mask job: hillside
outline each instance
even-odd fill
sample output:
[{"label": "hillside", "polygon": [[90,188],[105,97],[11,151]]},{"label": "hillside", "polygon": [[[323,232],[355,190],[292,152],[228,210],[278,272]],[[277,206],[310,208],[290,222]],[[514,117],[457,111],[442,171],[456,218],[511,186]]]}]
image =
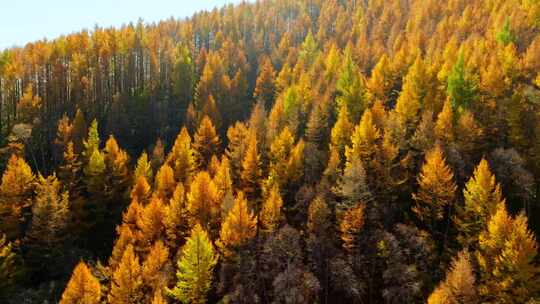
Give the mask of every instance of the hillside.
[{"label": "hillside", "polygon": [[183,20],[168,19],[152,25],[141,21],[118,28],[96,28],[0,51],[0,288],[0,303],[418,303],[540,303],[540,261],[536,239],[540,232],[540,42],[540,1],[536,0],[294,0],[259,0],[202,12]]}]

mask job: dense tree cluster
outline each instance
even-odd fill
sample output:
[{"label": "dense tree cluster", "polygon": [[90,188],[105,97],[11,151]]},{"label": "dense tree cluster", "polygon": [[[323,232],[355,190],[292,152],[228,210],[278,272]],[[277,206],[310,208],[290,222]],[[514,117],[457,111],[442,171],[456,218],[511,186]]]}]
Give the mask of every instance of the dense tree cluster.
[{"label": "dense tree cluster", "polygon": [[438,0],[381,1],[263,0],[202,12],[184,20],[168,20],[155,24],[136,23],[117,28],[99,28],[0,52],[0,153],[3,170],[0,186],[0,302],[15,303],[432,303],[535,303],[540,301],[540,267],[536,237],[540,232],[540,210],[536,204],[540,181],[540,2],[531,0],[484,1]]}]

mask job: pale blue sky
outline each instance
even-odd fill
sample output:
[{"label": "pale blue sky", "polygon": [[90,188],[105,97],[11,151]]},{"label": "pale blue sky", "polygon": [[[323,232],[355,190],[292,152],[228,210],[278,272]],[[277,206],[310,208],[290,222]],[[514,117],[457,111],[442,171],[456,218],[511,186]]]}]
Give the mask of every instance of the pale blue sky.
[{"label": "pale blue sky", "polygon": [[28,42],[44,38],[52,39],[63,34],[68,34],[85,28],[92,29],[97,24],[104,27],[113,26],[119,26],[125,23],[134,22],[141,18],[146,22],[158,21],[172,16],[177,18],[189,16],[198,11],[222,6],[228,3],[239,3],[241,0],[0,0],[0,49],[16,45],[23,46]]}]

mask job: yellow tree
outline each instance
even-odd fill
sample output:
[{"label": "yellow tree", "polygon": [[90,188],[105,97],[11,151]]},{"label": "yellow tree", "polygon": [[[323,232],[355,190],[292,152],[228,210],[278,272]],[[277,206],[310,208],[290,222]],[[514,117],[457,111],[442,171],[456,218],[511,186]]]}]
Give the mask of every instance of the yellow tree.
[{"label": "yellow tree", "polygon": [[447,271],[445,280],[441,282],[428,298],[427,303],[430,304],[442,304],[465,303],[469,303],[471,304],[478,303],[478,297],[475,284],[476,280],[469,252],[467,251],[461,251],[453,260],[450,269]]},{"label": "yellow tree", "polygon": [[165,209],[165,215],[164,219],[165,231],[171,248],[173,248],[187,236],[189,224],[188,222],[189,218],[186,203],[184,186],[180,183],[178,183],[168,205]]},{"label": "yellow tree", "polygon": [[0,219],[0,230],[7,234],[8,239],[18,238],[21,233],[19,224],[26,222],[30,214],[31,198],[34,186],[34,182],[35,178],[30,167],[23,158],[13,155],[9,159],[6,168],[2,176],[2,182],[0,186]]},{"label": "yellow tree", "polygon": [[225,257],[229,258],[238,250],[244,246],[255,237],[257,220],[255,215],[249,210],[247,201],[244,196],[243,192],[239,192],[235,200],[233,207],[229,212],[222,225],[220,233],[220,238],[217,244]]},{"label": "yellow tree", "polygon": [[205,171],[200,171],[194,178],[189,188],[190,190],[187,196],[187,208],[190,218],[190,224],[194,225],[198,223],[208,228],[215,228],[219,222],[220,207],[219,192],[215,184],[208,173]]},{"label": "yellow tree", "polygon": [[347,106],[339,109],[338,118],[331,131],[331,142],[332,146],[336,148],[338,152],[341,159],[345,158],[344,157],[345,149],[350,144],[351,136],[353,132],[354,126],[350,120]]},{"label": "yellow tree", "polygon": [[282,211],[283,201],[278,186],[274,185],[269,192],[268,196],[264,202],[259,216],[262,228],[268,232],[274,232],[279,226],[279,225],[283,220],[283,216]]},{"label": "yellow tree", "polygon": [[163,164],[156,174],[155,181],[155,188],[154,192],[160,199],[166,200],[170,198],[174,191],[176,186],[176,182],[174,176],[174,172],[172,168],[167,164]]},{"label": "yellow tree", "polygon": [[141,267],[139,263],[139,259],[135,253],[132,245],[128,245],[117,267],[112,276],[111,288],[108,297],[108,302],[112,304],[125,304],[140,303],[143,295],[141,288],[142,286]]},{"label": "yellow tree", "polygon": [[192,147],[191,138],[186,128],[183,127],[176,139],[172,149],[168,155],[166,162],[170,167],[174,169],[176,180],[185,184],[190,182],[193,173],[196,167],[196,163],[195,152]]},{"label": "yellow tree", "polygon": [[242,170],[240,175],[242,190],[246,193],[247,197],[252,199],[258,196],[260,189],[260,184],[262,176],[261,162],[259,153],[258,148],[258,144],[257,139],[255,133],[252,133],[249,138],[248,146],[242,163]]},{"label": "yellow tree", "polygon": [[416,203],[413,207],[413,211],[421,221],[428,225],[431,229],[435,223],[443,218],[445,208],[450,207],[453,202],[457,188],[452,171],[445,161],[442,150],[438,144],[431,150],[426,153],[425,157],[425,161],[421,169],[420,174],[417,179],[419,187],[418,192],[413,194],[413,198]]},{"label": "yellow tree", "polygon": [[459,235],[458,239],[463,246],[475,244],[479,234],[486,226],[490,218],[496,211],[499,204],[504,202],[500,185],[496,182],[495,177],[491,172],[487,161],[483,158],[474,171],[473,175],[466,184],[463,192],[464,198],[464,205],[459,207],[457,215],[455,219],[458,229]]},{"label": "yellow tree", "polygon": [[454,113],[451,102],[448,98],[444,104],[442,111],[438,115],[436,120],[434,129],[436,138],[446,144],[453,143],[455,139],[454,130]]},{"label": "yellow tree", "polygon": [[495,213],[489,221],[486,228],[480,235],[477,255],[480,277],[478,290],[483,303],[491,302],[508,303],[526,303],[535,297],[540,289],[540,268],[535,264],[538,248],[534,235],[528,228],[526,215],[521,214],[514,218],[508,215],[504,202],[499,202]]},{"label": "yellow tree", "polygon": [[365,204],[360,202],[346,211],[345,212],[339,224],[339,230],[341,233],[341,238],[343,242],[343,247],[348,251],[352,252],[356,250],[359,245],[358,242],[358,236],[364,225],[365,221],[364,217],[365,211]]},{"label": "yellow tree", "polygon": [[100,303],[101,293],[101,286],[98,280],[91,272],[85,263],[82,260],[75,268],[69,281],[61,297],[60,304],[96,304]]},{"label": "yellow tree", "polygon": [[217,262],[218,257],[210,240],[205,230],[197,223],[191,231],[191,235],[187,240],[181,251],[181,256],[177,264],[178,269],[176,274],[177,280],[176,286],[171,290],[167,290],[170,296],[184,303],[202,304],[206,303],[206,297],[211,285],[213,269]]},{"label": "yellow tree", "polygon": [[142,249],[148,249],[152,243],[162,237],[164,230],[164,207],[161,199],[157,197],[152,197],[149,202],[140,213],[136,220],[136,224],[140,231],[139,239],[141,242]]},{"label": "yellow tree", "polygon": [[161,290],[166,286],[168,279],[167,270],[169,259],[169,251],[162,241],[156,241],[152,246],[147,256],[142,265],[141,275],[145,289],[145,294],[149,295]]},{"label": "yellow tree", "polygon": [[153,172],[152,167],[148,159],[148,156],[146,152],[143,152],[139,158],[138,158],[134,174],[134,178],[135,182],[140,176],[145,176],[146,180],[151,182],[153,178]]},{"label": "yellow tree", "polygon": [[351,145],[346,147],[345,152],[347,163],[351,163],[356,157],[366,163],[372,159],[378,148],[377,145],[382,137],[379,129],[375,126],[371,110],[367,109],[364,113],[359,124],[355,128],[351,138]]},{"label": "yellow tree", "polygon": [[221,141],[220,140],[216,130],[211,120],[207,115],[201,121],[196,133],[195,132],[194,139],[193,148],[195,149],[197,158],[198,166],[201,168],[207,168],[210,160],[213,155],[217,155],[220,150]]}]

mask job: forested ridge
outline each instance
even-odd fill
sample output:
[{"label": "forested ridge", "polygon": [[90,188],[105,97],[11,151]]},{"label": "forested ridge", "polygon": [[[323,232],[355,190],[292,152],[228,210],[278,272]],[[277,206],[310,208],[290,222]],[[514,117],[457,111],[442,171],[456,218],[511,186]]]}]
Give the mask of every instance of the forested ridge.
[{"label": "forested ridge", "polygon": [[540,0],[260,0],[204,11],[182,20],[171,19],[151,24],[140,21],[117,28],[99,27],[0,51],[0,190],[0,303],[153,303],[530,303],[540,303],[540,262],[537,239],[540,228]]}]

